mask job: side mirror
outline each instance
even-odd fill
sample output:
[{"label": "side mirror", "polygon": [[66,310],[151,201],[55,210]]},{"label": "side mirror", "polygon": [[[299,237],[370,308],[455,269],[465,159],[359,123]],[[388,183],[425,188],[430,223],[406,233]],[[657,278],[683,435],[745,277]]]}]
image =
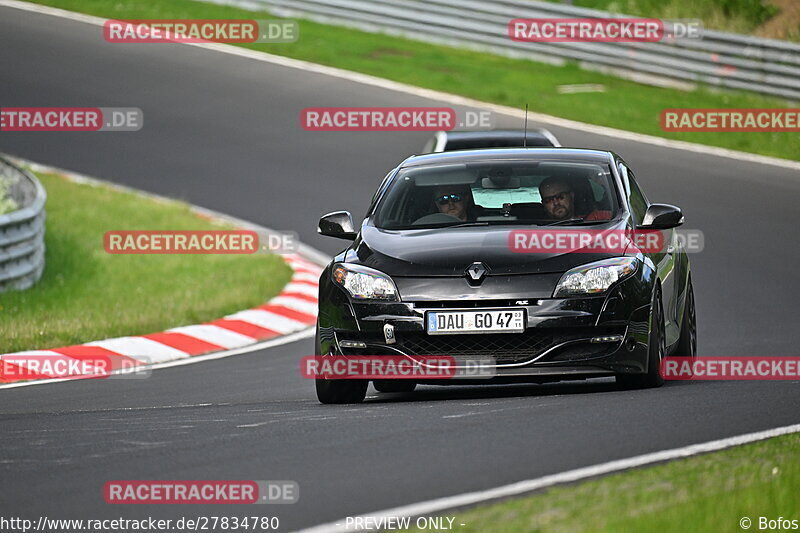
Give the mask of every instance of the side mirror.
[{"label": "side mirror", "polygon": [[318,233],[322,235],[327,236],[351,240],[355,240],[357,233],[354,228],[352,216],[349,211],[337,211],[326,214],[320,218],[318,226]]},{"label": "side mirror", "polygon": [[648,208],[642,221],[638,228],[641,229],[652,229],[661,230],[674,228],[683,224],[684,218],[681,209],[675,206],[667,204],[651,204]]}]

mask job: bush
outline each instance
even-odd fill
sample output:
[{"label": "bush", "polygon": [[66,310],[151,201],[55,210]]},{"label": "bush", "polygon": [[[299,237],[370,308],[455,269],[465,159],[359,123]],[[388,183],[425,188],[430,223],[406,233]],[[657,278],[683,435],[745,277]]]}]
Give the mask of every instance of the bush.
[{"label": "bush", "polygon": [[[780,9],[766,0],[575,0],[571,3],[577,6],[586,7],[637,16],[669,19],[694,18],[702,20],[705,28],[738,33],[749,33],[779,13]],[[557,3],[562,0],[549,0]]]},{"label": "bush", "polygon": [[732,18],[737,17],[742,17],[749,20],[758,25],[770,19],[780,11],[778,7],[770,4],[764,0],[717,0],[718,5],[726,17]]},{"label": "bush", "polygon": [[12,212],[18,208],[18,204],[14,199],[10,197],[10,190],[11,184],[9,179],[0,176],[0,215]]}]

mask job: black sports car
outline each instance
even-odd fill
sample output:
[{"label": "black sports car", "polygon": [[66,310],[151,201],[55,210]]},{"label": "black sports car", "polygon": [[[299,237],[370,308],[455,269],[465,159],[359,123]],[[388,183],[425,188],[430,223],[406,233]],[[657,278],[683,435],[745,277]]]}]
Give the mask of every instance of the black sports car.
[{"label": "black sports car", "polygon": [[[684,218],[679,207],[648,203],[627,164],[614,152],[564,148],[531,148],[460,151],[409,157],[387,175],[374,195],[358,232],[348,211],[327,214],[319,220],[319,233],[354,241],[334,258],[321,275],[316,355],[391,355],[400,356],[447,355],[457,362],[478,360],[493,371],[485,382],[525,381],[538,382],[613,376],[622,387],[655,387],[664,384],[659,371],[660,361],[668,355],[696,356],[695,308],[688,255],[673,234]],[[583,232],[595,235],[625,234],[614,249],[586,246],[584,241],[550,249],[517,247],[531,236]],[[317,378],[315,388],[322,403],[358,403],[365,398],[368,380]],[[377,390],[384,392],[412,391],[417,382],[399,379],[373,381]],[[657,231],[665,238],[656,249],[633,242],[632,234]],[[452,379],[418,381],[439,384],[464,382]]]}]

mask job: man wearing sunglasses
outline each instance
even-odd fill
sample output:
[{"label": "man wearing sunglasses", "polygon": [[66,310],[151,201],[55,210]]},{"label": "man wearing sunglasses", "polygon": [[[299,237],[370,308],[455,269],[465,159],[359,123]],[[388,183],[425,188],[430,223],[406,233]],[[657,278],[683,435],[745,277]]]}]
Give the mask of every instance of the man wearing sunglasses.
[{"label": "man wearing sunglasses", "polygon": [[471,204],[469,194],[466,188],[456,186],[444,187],[437,187],[434,192],[434,201],[438,208],[439,212],[453,216],[463,221],[468,221],[468,208]]},{"label": "man wearing sunglasses", "polygon": [[549,219],[558,220],[566,220],[578,217],[588,220],[609,220],[612,212],[608,211],[593,210],[585,214],[575,214],[575,194],[569,183],[564,180],[555,177],[551,177],[544,180],[539,186],[539,190],[543,206],[546,214]]}]

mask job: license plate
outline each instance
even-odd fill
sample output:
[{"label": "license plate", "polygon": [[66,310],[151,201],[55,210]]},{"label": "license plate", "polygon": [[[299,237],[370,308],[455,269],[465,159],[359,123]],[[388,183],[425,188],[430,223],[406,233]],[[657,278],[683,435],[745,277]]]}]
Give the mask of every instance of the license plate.
[{"label": "license plate", "polygon": [[428,334],[433,335],[474,333],[519,333],[525,331],[525,309],[484,309],[486,310],[452,311],[427,311],[426,316],[426,326]]}]

